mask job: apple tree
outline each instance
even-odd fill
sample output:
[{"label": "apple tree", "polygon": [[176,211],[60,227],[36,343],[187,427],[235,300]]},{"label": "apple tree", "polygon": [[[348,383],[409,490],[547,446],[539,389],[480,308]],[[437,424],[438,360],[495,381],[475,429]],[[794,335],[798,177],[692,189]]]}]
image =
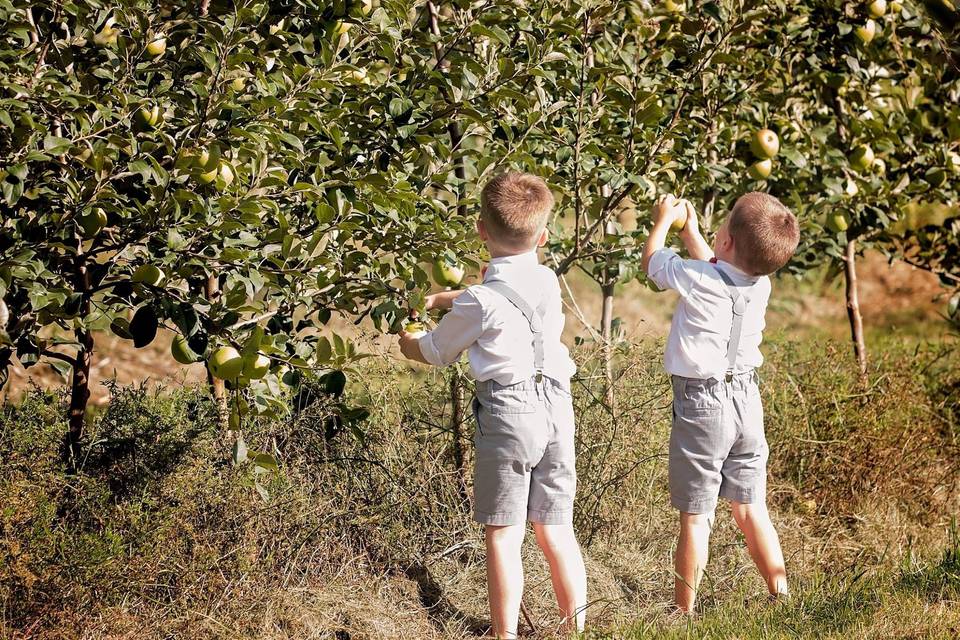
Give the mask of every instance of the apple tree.
[{"label": "apple tree", "polygon": [[788,175],[770,181],[769,188],[806,216],[808,231],[812,222],[821,232],[804,234],[802,247],[792,268],[807,269],[827,259],[842,268],[846,284],[847,307],[855,353],[861,373],[865,375],[867,363],[856,275],[856,260],[865,248],[873,247],[895,258],[897,246],[890,241],[890,231],[913,201],[956,202],[957,182],[950,179],[952,159],[950,148],[955,145],[955,104],[960,88],[956,71],[945,64],[944,54],[929,17],[909,4],[823,0],[796,5],[788,62],[795,76],[782,105],[802,133],[793,146],[797,160]]},{"label": "apple tree", "polygon": [[349,341],[323,326],[336,314],[358,321],[371,314],[380,326],[397,326],[403,319],[408,298],[430,286],[421,264],[425,257],[465,252],[468,223],[454,204],[461,180],[452,169],[456,150],[433,142],[446,132],[451,100],[443,93],[449,80],[433,66],[433,43],[406,7],[337,2],[318,10],[314,3],[216,2],[180,7],[142,2],[37,4],[15,1],[0,6],[0,64],[4,94],[0,101],[0,292],[7,314],[0,365],[48,363],[71,380],[69,445],[75,447],[82,434],[96,332],[111,330],[142,347],[152,342],[160,325],[177,331],[171,356],[186,362],[217,356],[210,368],[234,387],[232,426],[238,426],[245,414],[284,411],[286,388],[300,370],[341,370],[360,355]]}]

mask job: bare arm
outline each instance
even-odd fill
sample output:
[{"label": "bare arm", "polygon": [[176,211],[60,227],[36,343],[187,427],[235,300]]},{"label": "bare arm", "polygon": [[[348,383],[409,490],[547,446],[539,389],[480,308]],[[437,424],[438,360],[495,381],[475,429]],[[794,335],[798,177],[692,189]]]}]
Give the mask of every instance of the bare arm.
[{"label": "bare arm", "polygon": [[[421,332],[415,334],[403,331],[399,335],[399,344],[402,355],[408,359],[427,364],[431,364],[424,356],[419,343],[419,337],[424,334]],[[433,294],[427,296],[425,302],[425,310],[440,309],[451,309],[454,302],[466,289],[455,290],[445,291]],[[416,316],[415,311],[412,315]]]},{"label": "bare arm", "polygon": [[672,223],[683,216],[687,216],[687,209],[681,200],[677,200],[672,194],[667,194],[658,200],[651,213],[654,224],[643,248],[642,261],[642,267],[645,273],[648,273],[649,262],[653,253],[663,248]]},{"label": "bare arm", "polygon": [[682,200],[686,209],[686,225],[679,235],[692,259],[707,261],[714,257],[714,253],[712,249],[703,237],[700,230],[697,214],[692,204],[687,200]]},{"label": "bare arm", "polygon": [[426,296],[425,310],[438,309],[450,309],[457,297],[464,293],[465,289],[460,289],[456,290],[444,291]]}]

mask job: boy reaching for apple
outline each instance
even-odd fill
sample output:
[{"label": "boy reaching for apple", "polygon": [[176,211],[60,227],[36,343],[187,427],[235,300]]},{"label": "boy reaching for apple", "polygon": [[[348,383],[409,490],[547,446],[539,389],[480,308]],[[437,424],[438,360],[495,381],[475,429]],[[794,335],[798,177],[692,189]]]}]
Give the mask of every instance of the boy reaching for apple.
[{"label": "boy reaching for apple", "polygon": [[552,270],[539,264],[537,249],[547,241],[546,225],[555,199],[546,184],[538,176],[507,172],[492,179],[482,190],[478,232],[492,256],[480,283],[462,291],[440,293],[428,298],[426,308],[450,308],[432,332],[400,334],[400,350],[406,358],[437,366],[450,365],[467,349],[471,371],[477,382],[472,406],[477,424],[475,434],[474,519],[485,526],[486,566],[493,635],[498,638],[516,638],[523,583],[521,552],[527,521],[532,522],[537,541],[549,563],[554,590],[566,630],[583,629],[586,588],[585,568],[572,523],[575,488],[574,417],[569,381],[576,368],[560,338],[564,324],[559,283]]},{"label": "boy reaching for apple", "polygon": [[[759,348],[771,286],[769,276],[788,262],[798,246],[799,230],[795,216],[772,195],[756,192],[741,196],[716,234],[713,250],[703,238],[693,206],[668,194],[659,200],[651,211],[654,224],[643,250],[643,271],[661,288],[674,289],[681,295],[673,318],[664,358],[665,369],[671,375],[674,395],[672,426],[669,447],[669,486],[672,505],[680,511],[680,530],[675,559],[675,604],[681,612],[693,612],[697,588],[708,558],[708,544],[719,496],[730,500],[734,518],[745,537],[749,552],[774,599],[788,594],[784,561],[778,537],[766,508],[766,463],[768,454],[756,368],[764,361]],[[664,244],[671,225],[682,228],[679,235],[691,259],[682,259]]]}]

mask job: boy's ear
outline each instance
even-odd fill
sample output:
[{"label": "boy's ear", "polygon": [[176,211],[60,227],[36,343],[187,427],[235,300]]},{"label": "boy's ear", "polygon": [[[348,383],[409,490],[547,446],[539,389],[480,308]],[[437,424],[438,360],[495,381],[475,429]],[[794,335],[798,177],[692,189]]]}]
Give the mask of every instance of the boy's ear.
[{"label": "boy's ear", "polygon": [[546,244],[548,237],[549,233],[548,229],[544,228],[540,235],[536,245],[538,247],[542,247]]},{"label": "boy's ear", "polygon": [[477,231],[482,241],[487,241],[489,237],[483,221],[481,218],[478,218],[476,224]]}]

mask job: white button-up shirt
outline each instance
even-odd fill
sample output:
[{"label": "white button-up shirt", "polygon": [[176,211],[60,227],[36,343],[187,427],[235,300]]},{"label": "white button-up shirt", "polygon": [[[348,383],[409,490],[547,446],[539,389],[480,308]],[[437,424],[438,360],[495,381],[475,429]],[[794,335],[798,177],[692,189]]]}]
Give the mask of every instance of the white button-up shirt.
[{"label": "white button-up shirt", "polygon": [[[484,287],[473,286],[455,299],[451,310],[443,317],[434,330],[420,337],[419,343],[424,359],[436,366],[446,366],[456,361],[466,348],[471,371],[477,381],[492,380],[507,385],[531,378],[535,374],[532,335],[528,321],[514,305],[501,295]],[[544,349],[544,375],[565,384],[577,369],[561,339],[565,320],[562,308],[559,282],[553,271],[539,263],[536,251],[523,254],[494,258],[488,264],[484,280],[501,280],[512,288],[536,310],[545,295],[547,299],[543,331]]]},{"label": "white button-up shirt", "polygon": [[728,367],[727,349],[732,323],[732,299],[727,286],[715,269],[721,268],[738,287],[750,286],[749,292],[741,290],[748,298],[742,326],[742,333],[737,359],[736,372],[748,371],[762,365],[763,357],[759,349],[765,324],[765,313],[771,290],[770,280],[767,276],[752,277],[728,262],[719,261],[715,264],[706,261],[682,259],[672,249],[664,248],[652,254],[647,275],[662,289],[675,289],[681,296],[673,317],[664,358],[664,367],[669,374],[702,379],[711,378],[722,379]]}]

